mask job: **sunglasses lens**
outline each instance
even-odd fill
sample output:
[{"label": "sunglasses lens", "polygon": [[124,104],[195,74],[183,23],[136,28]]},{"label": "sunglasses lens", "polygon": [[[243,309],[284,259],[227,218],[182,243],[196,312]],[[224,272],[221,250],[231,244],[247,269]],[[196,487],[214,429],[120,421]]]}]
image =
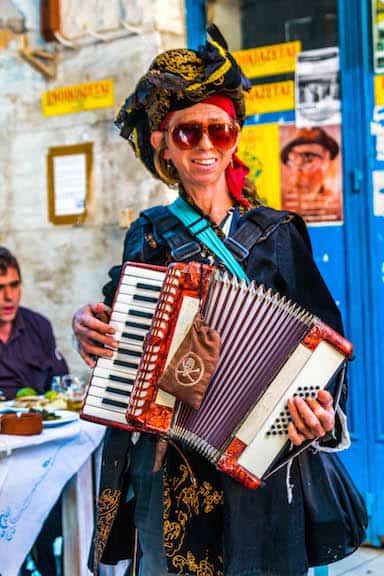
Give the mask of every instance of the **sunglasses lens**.
[{"label": "sunglasses lens", "polygon": [[198,124],[180,124],[174,128],[172,132],[172,136],[175,144],[181,149],[191,149],[195,147],[199,142],[202,136],[202,126]]},{"label": "sunglasses lens", "polygon": [[216,123],[208,124],[206,129],[203,124],[194,124],[178,124],[172,131],[172,138],[177,147],[184,150],[196,147],[200,141],[204,132],[207,131],[210,140],[213,146],[223,150],[226,150],[230,148],[235,144],[239,129],[238,129],[237,125],[228,123]]},{"label": "sunglasses lens", "polygon": [[218,148],[225,150],[231,148],[235,144],[238,132],[236,125],[221,123],[223,124],[210,124],[208,127],[208,131],[209,137],[213,145]]}]

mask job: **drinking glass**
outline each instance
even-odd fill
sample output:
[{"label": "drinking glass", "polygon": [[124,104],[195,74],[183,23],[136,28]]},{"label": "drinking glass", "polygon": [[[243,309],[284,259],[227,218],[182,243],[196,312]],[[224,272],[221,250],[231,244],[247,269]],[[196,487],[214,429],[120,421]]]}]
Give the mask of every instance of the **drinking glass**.
[{"label": "drinking glass", "polygon": [[86,385],[83,379],[73,375],[67,375],[62,377],[63,388],[66,390],[67,404],[67,409],[73,411],[79,412],[81,410],[86,390]]}]

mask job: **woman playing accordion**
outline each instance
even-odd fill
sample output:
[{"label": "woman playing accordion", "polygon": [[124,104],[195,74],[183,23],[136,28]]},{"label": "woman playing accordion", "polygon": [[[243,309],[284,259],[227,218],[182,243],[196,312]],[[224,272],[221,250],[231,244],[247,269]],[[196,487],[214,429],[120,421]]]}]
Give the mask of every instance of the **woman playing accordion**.
[{"label": "woman playing accordion", "polygon": [[[212,30],[212,40],[197,51],[183,49],[167,51],[157,56],[121,109],[116,121],[122,136],[127,139],[137,155],[154,177],[178,186],[181,210],[193,211],[196,221],[203,217],[214,236],[227,243],[241,228],[255,238],[247,238],[249,249],[237,259],[249,279],[298,304],[338,332],[342,332],[340,314],[313,260],[310,241],[303,222],[299,216],[267,209],[262,211],[253,186],[246,178],[249,171],[236,154],[241,127],[245,118],[244,93],[250,86],[217,31]],[[310,564],[306,550],[303,497],[296,458],[273,474],[261,489],[250,490],[220,471],[196,452],[175,441],[168,444],[151,433],[136,434],[110,427],[105,442],[96,535],[92,559],[95,572],[99,562],[114,563],[133,554],[130,535],[136,527],[142,556],[141,573],[145,576],[163,576],[169,574],[216,576],[305,576]],[[131,226],[125,237],[123,261],[165,266],[175,261],[198,262],[224,270],[226,266],[211,247],[180,222],[174,227],[174,215],[156,207],[145,211]],[[318,439],[317,447],[340,448],[348,442],[344,422],[346,394],[344,388],[335,414],[331,385],[330,391],[320,390],[315,398],[294,397],[288,400],[291,421],[288,425],[288,436],[293,446],[299,446],[308,440]],[[112,304],[122,267],[115,267],[110,272],[111,280],[104,288],[105,302],[83,306],[75,315],[73,324],[81,355],[90,367],[95,367],[95,357],[110,358],[117,347],[113,328],[101,319]],[[263,213],[266,223],[250,227],[246,224],[257,214]],[[245,358],[254,351],[244,350]],[[238,340],[232,348],[242,346]]]}]

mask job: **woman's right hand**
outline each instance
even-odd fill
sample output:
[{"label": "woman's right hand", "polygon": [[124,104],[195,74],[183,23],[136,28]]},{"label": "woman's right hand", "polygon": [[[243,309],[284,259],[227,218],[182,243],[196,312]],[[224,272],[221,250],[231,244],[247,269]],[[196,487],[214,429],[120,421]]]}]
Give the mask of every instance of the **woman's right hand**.
[{"label": "woman's right hand", "polygon": [[72,325],[73,331],[79,346],[79,352],[84,361],[92,368],[96,365],[95,356],[98,357],[110,358],[113,354],[113,349],[117,349],[118,343],[113,337],[115,333],[115,329],[108,324],[111,311],[110,308],[101,302],[87,304],[81,307],[73,316]]}]

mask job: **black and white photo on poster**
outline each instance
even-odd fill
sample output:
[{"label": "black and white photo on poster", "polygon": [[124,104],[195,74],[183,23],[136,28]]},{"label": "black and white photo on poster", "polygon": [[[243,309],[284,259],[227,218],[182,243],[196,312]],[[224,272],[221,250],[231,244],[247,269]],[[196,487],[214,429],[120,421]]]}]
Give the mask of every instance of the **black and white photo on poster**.
[{"label": "black and white photo on poster", "polygon": [[371,0],[372,4],[372,33],[373,55],[373,62],[374,72],[381,75],[384,71],[384,0]]},{"label": "black and white photo on poster", "polygon": [[341,108],[339,74],[339,54],[338,47],[301,52],[297,56],[295,76],[296,127],[306,127],[337,124],[341,122]]}]

